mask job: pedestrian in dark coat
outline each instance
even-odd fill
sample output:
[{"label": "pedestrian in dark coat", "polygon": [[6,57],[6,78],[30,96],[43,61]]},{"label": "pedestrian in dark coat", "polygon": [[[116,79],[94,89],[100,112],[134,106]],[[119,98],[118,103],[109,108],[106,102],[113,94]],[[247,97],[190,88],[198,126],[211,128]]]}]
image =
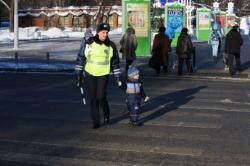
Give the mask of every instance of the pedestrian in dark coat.
[{"label": "pedestrian in dark coat", "polygon": [[234,73],[233,67],[234,57],[236,62],[236,67],[237,71],[241,72],[242,68],[241,70],[240,53],[241,52],[240,48],[243,44],[243,40],[241,35],[238,30],[238,25],[236,25],[232,27],[232,28],[226,36],[225,45],[225,52],[228,56],[228,59],[229,71],[232,76]]},{"label": "pedestrian in dark coat", "polygon": [[125,59],[126,57],[126,73],[128,69],[128,68],[133,62],[136,58],[136,54],[137,44],[138,46],[137,41],[135,33],[135,31],[132,27],[128,27],[130,28],[127,28],[126,33],[125,33],[120,41],[122,55]]},{"label": "pedestrian in dark coat", "polygon": [[126,92],[126,98],[127,106],[129,113],[130,120],[130,124],[134,126],[138,125],[139,111],[141,106],[141,102],[142,98],[146,103],[149,99],[149,97],[145,94],[142,83],[140,80],[139,70],[137,68],[130,66],[127,74],[128,75],[127,80],[126,82],[122,82],[120,81],[118,82],[118,86]]},{"label": "pedestrian in dark coat", "polygon": [[160,27],[159,29],[159,33],[155,35],[153,42],[152,53],[152,57],[156,60],[153,62],[157,64],[155,64],[155,69],[157,74],[160,74],[161,66],[165,74],[166,73],[168,72],[168,55],[170,47],[169,37],[165,34],[166,28],[164,27]]},{"label": "pedestrian in dark coat", "polygon": [[178,57],[178,75],[182,75],[182,66],[185,59],[186,63],[186,64],[189,75],[190,74],[192,69],[191,66],[190,61],[193,50],[193,45],[190,36],[188,34],[188,29],[184,27],[181,32],[180,36],[178,38],[176,49],[176,53]]}]

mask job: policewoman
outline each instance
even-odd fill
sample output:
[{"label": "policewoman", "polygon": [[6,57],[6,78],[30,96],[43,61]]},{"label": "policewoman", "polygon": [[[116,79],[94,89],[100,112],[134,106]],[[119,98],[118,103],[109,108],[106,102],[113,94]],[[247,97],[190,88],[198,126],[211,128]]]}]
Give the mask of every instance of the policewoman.
[{"label": "policewoman", "polygon": [[108,37],[108,33],[110,30],[110,25],[106,23],[102,23],[97,25],[96,30],[96,35],[89,38],[84,44],[82,57],[79,53],[77,59],[76,71],[78,74],[78,81],[82,83],[82,81],[88,92],[89,96],[91,117],[93,122],[93,128],[95,129],[99,128],[101,124],[99,108],[102,108],[104,117],[104,124],[110,123],[110,114],[109,105],[107,99],[107,89],[109,76],[112,71],[118,81],[120,72],[119,63],[120,63],[117,49],[115,45]]}]

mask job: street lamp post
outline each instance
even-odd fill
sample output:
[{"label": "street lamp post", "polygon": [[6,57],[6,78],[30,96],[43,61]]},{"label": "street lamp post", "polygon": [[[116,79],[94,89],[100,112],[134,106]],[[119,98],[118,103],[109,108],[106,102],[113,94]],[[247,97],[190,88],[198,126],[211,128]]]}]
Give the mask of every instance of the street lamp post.
[{"label": "street lamp post", "polygon": [[14,0],[14,49],[18,49],[19,48],[19,44],[18,41],[19,43],[18,38],[18,0]]}]

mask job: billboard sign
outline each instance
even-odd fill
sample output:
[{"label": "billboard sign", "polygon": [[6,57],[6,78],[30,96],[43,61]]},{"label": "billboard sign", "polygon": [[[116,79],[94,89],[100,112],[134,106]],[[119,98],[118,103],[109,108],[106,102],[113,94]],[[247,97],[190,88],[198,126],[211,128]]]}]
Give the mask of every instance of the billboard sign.
[{"label": "billboard sign", "polygon": [[198,21],[199,19],[198,24],[199,24],[198,26],[200,30],[208,30],[210,27],[210,12],[199,12],[198,15]]},{"label": "billboard sign", "polygon": [[127,27],[132,27],[134,28],[136,32],[136,36],[140,37],[144,37],[148,36],[149,26],[149,21],[148,23],[149,17],[149,12],[148,5],[145,3],[128,3],[127,6],[127,14],[128,22]]}]

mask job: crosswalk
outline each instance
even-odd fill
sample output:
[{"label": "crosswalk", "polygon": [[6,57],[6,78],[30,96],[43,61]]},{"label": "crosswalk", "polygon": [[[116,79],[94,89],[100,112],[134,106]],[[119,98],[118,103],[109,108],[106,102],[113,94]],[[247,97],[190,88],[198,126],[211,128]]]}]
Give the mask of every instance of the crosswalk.
[{"label": "crosswalk", "polygon": [[[149,86],[152,82],[146,79],[145,82],[145,90],[152,99],[148,103],[144,103],[141,110],[140,117],[141,126],[135,127],[128,125],[128,119],[126,113],[126,105],[122,96],[122,92],[113,91],[117,88],[112,85],[109,89],[112,93],[109,94],[110,104],[112,115],[112,123],[95,130],[91,129],[91,122],[88,111],[83,110],[75,111],[69,109],[78,104],[81,109],[82,104],[72,99],[68,100],[64,98],[44,100],[45,105],[53,105],[53,109],[44,110],[40,109],[34,105],[27,105],[26,110],[19,110],[0,111],[0,165],[18,165],[59,166],[151,166],[157,165],[162,166],[184,166],[188,165],[207,166],[245,166],[250,165],[250,144],[249,140],[250,136],[250,108],[248,95],[250,90],[248,83],[241,83],[241,87],[236,91],[229,87],[237,86],[237,82],[212,81],[212,82],[196,80],[157,80],[156,87]],[[40,87],[39,91],[43,94],[52,88],[64,88],[69,85],[66,83],[61,86],[53,85],[48,88]],[[28,104],[29,100],[19,100],[19,102]],[[18,98],[13,99],[16,103]]]}]

